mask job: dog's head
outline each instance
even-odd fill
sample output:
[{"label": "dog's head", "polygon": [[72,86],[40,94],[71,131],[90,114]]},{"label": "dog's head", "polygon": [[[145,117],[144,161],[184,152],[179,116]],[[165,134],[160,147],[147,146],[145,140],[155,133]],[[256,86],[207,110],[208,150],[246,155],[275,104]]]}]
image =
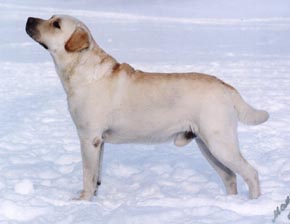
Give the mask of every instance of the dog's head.
[{"label": "dog's head", "polygon": [[79,52],[89,48],[92,41],[90,33],[87,27],[83,23],[76,19],[72,17],[68,16],[53,16],[47,20],[36,18],[29,17],[26,24],[26,31],[28,35],[40,44],[46,49],[55,54],[66,52],[68,53]]}]

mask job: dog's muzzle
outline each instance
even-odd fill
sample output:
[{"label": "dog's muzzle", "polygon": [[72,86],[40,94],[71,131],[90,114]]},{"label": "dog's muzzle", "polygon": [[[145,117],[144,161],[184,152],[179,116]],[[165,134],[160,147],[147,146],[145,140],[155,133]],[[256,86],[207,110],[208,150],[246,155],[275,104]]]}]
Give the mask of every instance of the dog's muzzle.
[{"label": "dog's muzzle", "polygon": [[36,28],[39,23],[40,19],[29,17],[27,20],[26,27],[26,31],[28,35],[34,39],[35,37],[39,36],[39,32]]},{"label": "dog's muzzle", "polygon": [[40,33],[38,29],[37,28],[38,25],[42,22],[43,22],[43,20],[38,18],[29,17],[27,20],[26,25],[26,32],[30,37],[36,41],[46,49],[48,49],[48,47],[43,43],[39,41]]}]

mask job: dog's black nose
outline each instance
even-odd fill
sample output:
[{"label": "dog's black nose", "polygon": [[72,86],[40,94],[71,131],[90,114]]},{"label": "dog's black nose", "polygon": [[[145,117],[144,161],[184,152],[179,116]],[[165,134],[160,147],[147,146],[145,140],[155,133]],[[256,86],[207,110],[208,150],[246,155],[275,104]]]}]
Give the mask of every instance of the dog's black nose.
[{"label": "dog's black nose", "polygon": [[33,30],[37,25],[43,21],[42,19],[30,17],[27,19],[26,26],[26,31],[31,30]]},{"label": "dog's black nose", "polygon": [[29,17],[27,20],[26,24],[26,28],[25,29],[27,34],[33,39],[41,45],[46,49],[48,49],[48,46],[40,40],[40,33],[38,27],[44,20],[37,18]]},{"label": "dog's black nose", "polygon": [[40,19],[31,17],[30,16],[27,20],[26,25],[26,30],[27,34],[31,36],[32,38],[36,32],[36,28],[35,30],[37,24],[40,22]]},{"label": "dog's black nose", "polygon": [[35,26],[36,23],[36,19],[32,17],[29,17],[27,20],[26,27],[31,26]]},{"label": "dog's black nose", "polygon": [[34,18],[30,17],[27,19],[26,26],[26,32],[30,35],[32,32],[33,26],[34,28],[36,23]]},{"label": "dog's black nose", "polygon": [[27,19],[27,24],[32,25],[30,24],[34,24],[36,20],[34,19],[36,18],[30,17]]}]

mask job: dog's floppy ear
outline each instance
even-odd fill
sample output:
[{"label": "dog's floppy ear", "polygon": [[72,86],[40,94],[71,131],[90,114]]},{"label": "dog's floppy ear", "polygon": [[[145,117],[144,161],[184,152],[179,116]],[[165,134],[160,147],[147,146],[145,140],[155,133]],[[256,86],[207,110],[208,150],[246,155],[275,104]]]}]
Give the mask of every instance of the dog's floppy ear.
[{"label": "dog's floppy ear", "polygon": [[65,47],[66,51],[71,52],[77,52],[85,49],[89,47],[89,36],[87,32],[84,28],[80,27],[77,27],[76,29],[67,42],[66,41]]}]

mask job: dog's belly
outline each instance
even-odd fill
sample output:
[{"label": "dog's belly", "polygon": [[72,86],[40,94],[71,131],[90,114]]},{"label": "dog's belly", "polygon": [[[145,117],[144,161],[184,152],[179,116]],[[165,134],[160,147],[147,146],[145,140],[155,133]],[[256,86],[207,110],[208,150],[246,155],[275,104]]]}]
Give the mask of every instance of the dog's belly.
[{"label": "dog's belly", "polygon": [[157,121],[153,122],[148,120],[141,120],[143,121],[135,122],[119,123],[111,127],[103,133],[103,140],[108,143],[117,144],[134,143],[138,143],[142,144],[147,143],[147,144],[154,143],[159,143],[171,141],[175,138],[177,134],[187,132],[194,132],[193,128],[193,124],[187,121],[181,122],[174,121],[174,122],[161,121]]},{"label": "dog's belly", "polygon": [[133,94],[130,94],[131,97],[125,101],[121,107],[107,114],[110,119],[110,123],[108,123],[107,130],[103,133],[103,138],[105,142],[116,144],[129,143],[148,143],[146,144],[155,143],[160,143],[173,140],[178,134],[186,132],[195,132],[197,119],[196,115],[199,109],[192,104],[186,104],[187,96],[182,98],[167,97],[157,98],[145,96],[144,98],[137,97]]},{"label": "dog's belly", "polygon": [[151,144],[166,142],[171,140],[180,132],[167,132],[163,130],[153,130],[149,132],[145,132],[138,130],[130,130],[114,129],[110,129],[105,132],[104,133],[102,137],[103,137],[104,142],[114,144],[124,144],[131,143],[148,144],[153,143]]}]

